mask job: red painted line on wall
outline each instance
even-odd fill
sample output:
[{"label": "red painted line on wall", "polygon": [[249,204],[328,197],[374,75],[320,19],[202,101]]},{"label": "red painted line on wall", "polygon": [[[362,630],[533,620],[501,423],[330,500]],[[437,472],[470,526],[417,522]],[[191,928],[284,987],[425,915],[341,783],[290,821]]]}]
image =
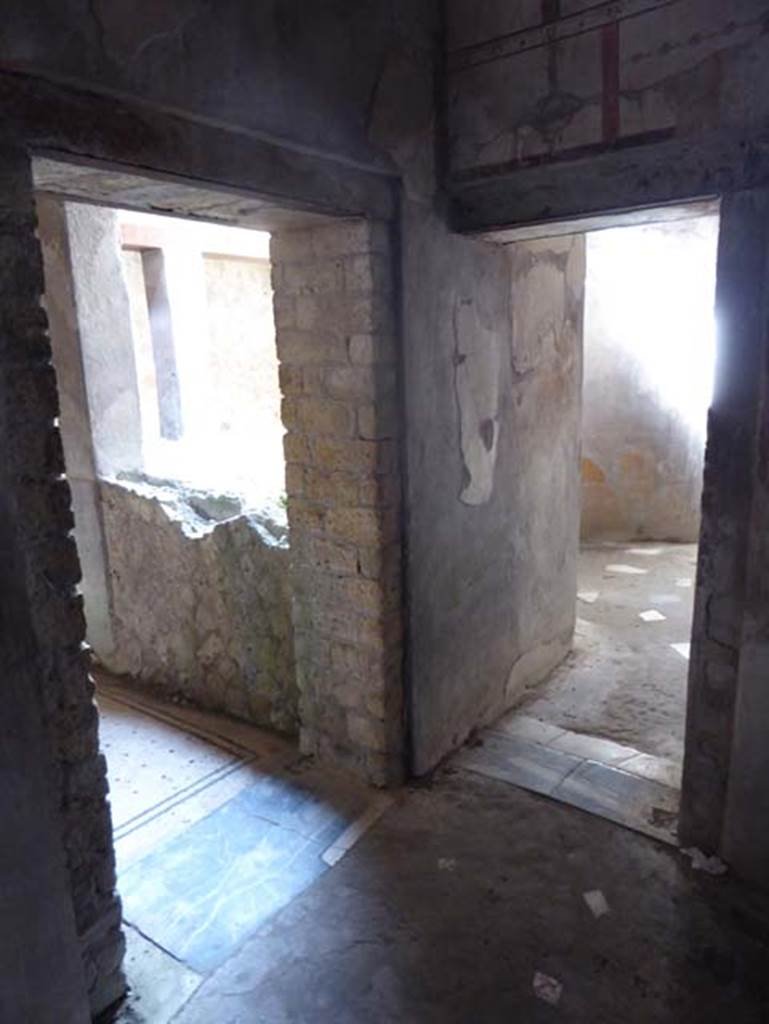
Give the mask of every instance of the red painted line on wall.
[{"label": "red painted line on wall", "polygon": [[604,141],[614,142],[619,134],[620,120],[619,97],[619,22],[611,22],[601,27],[602,57],[602,87],[603,103],[602,112],[603,134]]}]

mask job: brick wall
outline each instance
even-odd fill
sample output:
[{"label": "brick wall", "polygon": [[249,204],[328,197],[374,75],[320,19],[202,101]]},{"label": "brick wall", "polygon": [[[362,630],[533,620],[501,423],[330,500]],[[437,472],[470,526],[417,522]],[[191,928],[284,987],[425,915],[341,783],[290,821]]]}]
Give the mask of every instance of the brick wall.
[{"label": "brick wall", "polygon": [[65,478],[61,444],[55,418],[58,414],[57,392],[44,313],[39,304],[44,287],[40,249],[35,234],[35,218],[28,158],[19,152],[0,149],[0,367],[2,374],[0,386],[6,430],[3,439],[7,495],[15,521],[15,541],[22,550],[25,569],[24,584],[32,615],[34,672],[54,768],[52,782],[61,825],[75,915],[92,1010],[96,1012],[116,999],[125,988],[120,967],[123,950],[119,902],[114,892],[115,880],[105,763],[98,750],[97,715],[84,647],[85,625],[81,599],[77,591],[80,570],[74,540],[69,486]]},{"label": "brick wall", "polygon": [[274,234],[271,249],[277,341],[283,408],[295,639],[303,751],[347,765],[376,785],[397,781],[403,775],[400,498],[395,304],[389,236],[383,225],[364,221],[346,222]]}]

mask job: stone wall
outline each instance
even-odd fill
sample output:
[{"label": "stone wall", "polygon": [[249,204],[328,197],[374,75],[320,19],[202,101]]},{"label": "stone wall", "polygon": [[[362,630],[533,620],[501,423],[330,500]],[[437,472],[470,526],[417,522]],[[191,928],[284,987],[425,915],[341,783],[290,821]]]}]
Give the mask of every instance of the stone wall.
[{"label": "stone wall", "polygon": [[[30,168],[26,156],[2,153],[0,168],[0,220],[4,297],[1,315],[4,499],[9,502],[16,540],[3,536],[3,545],[18,544],[23,562],[23,586],[30,609],[31,634],[26,645],[28,679],[24,697],[17,691],[17,699],[39,704],[47,734],[47,755],[53,763],[48,785],[61,834],[41,836],[54,858],[61,842],[69,875],[70,897],[92,1011],[97,1012],[117,998],[125,987],[120,966],[124,947],[120,924],[120,904],[115,892],[115,873],[104,757],[99,754],[96,711],[84,645],[85,627],[82,599],[77,590],[80,571],[74,539],[69,486],[65,479],[61,440],[55,419],[60,413],[45,316],[39,305],[43,291],[43,268],[35,227]],[[84,1017],[66,1009],[80,1000],[62,991],[61,1021],[82,1021]],[[31,1002],[8,1015],[8,1019],[30,1019]],[[44,1007],[42,991],[33,997],[41,1000],[39,1020],[55,1020]],[[10,574],[3,587],[22,588],[22,580]],[[46,984],[55,985],[59,962],[50,969]],[[22,923],[6,917],[6,929],[16,932]],[[69,954],[66,950],[62,970],[69,973]],[[51,889],[52,914],[59,898]],[[23,880],[27,887],[34,884],[31,873]],[[62,921],[62,940],[69,926]]]},{"label": "stone wall", "polygon": [[108,562],[113,642],[111,650],[95,653],[109,671],[128,676],[171,697],[290,733],[297,732],[297,715],[286,529],[265,517],[241,512],[238,500],[194,491],[170,484],[103,480],[100,489]]},{"label": "stone wall", "polygon": [[709,418],[705,457],[701,531],[690,666],[680,834],[683,842],[725,854],[745,876],[766,885],[766,831],[761,810],[767,807],[766,738],[769,721],[762,695],[766,689],[766,665],[763,659],[761,577],[765,570],[762,536],[767,530],[762,490],[766,463],[758,439],[763,430],[762,395],[766,383],[767,319],[767,271],[769,267],[769,196],[765,190],[749,190],[724,197],[721,206],[716,301],[719,330],[714,398]]},{"label": "stone wall", "polygon": [[399,421],[396,367],[396,319],[390,236],[384,225],[370,222],[342,222],[338,225],[273,234],[271,253],[284,425],[295,645],[303,750],[350,765],[377,785],[399,780],[403,774],[401,578],[401,524],[398,439]]},{"label": "stone wall", "polygon": [[708,409],[712,395],[715,324],[713,316],[718,220],[713,217],[590,232],[587,236],[587,263],[583,385],[581,537],[585,540],[640,539],[696,542],[699,535],[704,445]]}]

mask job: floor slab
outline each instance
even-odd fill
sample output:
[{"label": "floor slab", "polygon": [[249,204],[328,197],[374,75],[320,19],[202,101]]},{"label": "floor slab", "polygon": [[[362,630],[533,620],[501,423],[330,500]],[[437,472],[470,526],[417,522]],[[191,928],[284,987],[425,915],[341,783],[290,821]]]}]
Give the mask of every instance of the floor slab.
[{"label": "floor slab", "polygon": [[[682,644],[690,635],[694,589],[679,587],[680,580],[692,577],[696,562],[696,545],[657,543],[627,545],[620,562],[615,545],[583,546],[579,558],[579,591],[598,594],[593,603],[578,602],[578,620],[572,652],[550,677],[528,695],[515,712],[571,732],[598,737],[682,764],[687,676],[686,648]],[[619,573],[609,568],[624,561],[645,573]],[[647,623],[639,615],[656,609],[666,618]]]},{"label": "floor slab", "polygon": [[[404,801],[388,810],[345,859],[274,916],[196,991],[174,1024],[441,1024],[524,1022],[528,1024],[724,1024],[761,1024],[769,1010],[769,976],[766,971],[767,926],[754,893],[744,893],[729,879],[697,875],[676,850],[601,819],[451,765],[426,787],[414,789]],[[538,972],[554,979],[563,987],[557,1007],[537,999],[532,982]],[[584,892],[602,891],[611,911],[597,920],[584,899]]]}]

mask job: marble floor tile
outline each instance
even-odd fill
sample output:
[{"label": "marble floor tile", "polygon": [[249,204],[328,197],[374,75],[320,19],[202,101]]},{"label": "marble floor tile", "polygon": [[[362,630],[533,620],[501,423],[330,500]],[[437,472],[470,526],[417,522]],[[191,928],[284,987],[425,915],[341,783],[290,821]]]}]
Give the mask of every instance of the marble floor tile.
[{"label": "marble floor tile", "polygon": [[673,789],[681,789],[682,765],[671,760],[653,755],[639,752],[629,759],[618,764],[622,770],[660,783]]},{"label": "marble floor tile", "polygon": [[550,744],[551,748],[571,754],[577,757],[600,762],[606,764],[615,764],[633,757],[637,752],[634,748],[628,747],[607,739],[586,734],[564,731],[561,736],[554,739]]},{"label": "marble floor tile", "polygon": [[456,763],[464,768],[517,785],[541,794],[549,795],[568,774],[581,764],[581,759],[564,752],[512,736],[502,736],[492,733],[487,733],[481,746],[464,748],[456,757]]},{"label": "marble floor tile", "polygon": [[131,867],[119,879],[125,918],[184,963],[203,974],[224,962],[248,935],[328,869],[321,858],[325,845],[292,830],[276,825],[255,814],[245,791]]},{"label": "marble floor tile", "polygon": [[97,699],[100,718],[100,747],[107,759],[113,823],[117,835],[143,816],[181,797],[191,788],[228,770],[242,762],[242,758],[218,746],[101,693]]},{"label": "marble floor tile", "polygon": [[565,730],[549,723],[527,715],[519,714],[514,712],[496,723],[489,731],[516,737],[535,743],[547,745],[564,734]]},{"label": "marble floor tile", "polygon": [[552,791],[553,798],[668,842],[675,843],[675,829],[680,795],[674,790],[657,782],[637,776],[610,766],[586,760]]},{"label": "marble floor tile", "polygon": [[130,926],[125,926],[126,948],[124,967],[129,988],[129,996],[119,1012],[114,1024],[169,1024],[202,982],[202,977],[179,962]]}]

